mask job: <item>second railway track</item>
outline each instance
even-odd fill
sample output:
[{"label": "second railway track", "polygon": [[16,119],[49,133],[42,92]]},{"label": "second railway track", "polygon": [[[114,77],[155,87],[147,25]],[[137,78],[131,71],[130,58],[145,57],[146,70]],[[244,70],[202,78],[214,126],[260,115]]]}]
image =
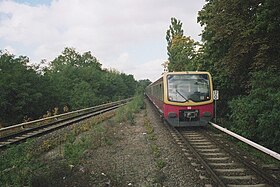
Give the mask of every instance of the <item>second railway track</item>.
[{"label": "second railway track", "polygon": [[[89,118],[95,116],[114,110],[126,104],[126,103],[132,99],[128,99],[120,101],[101,105],[87,109],[72,112],[52,117],[31,122],[24,123],[0,129],[1,133],[0,140],[0,150],[12,144],[23,142],[29,138],[40,136],[48,133],[53,131],[78,122]],[[37,122],[41,122],[38,125]],[[47,121],[51,119],[51,121]]]},{"label": "second railway track", "polygon": [[168,126],[172,136],[173,136],[177,143],[181,148],[186,156],[191,162],[192,164],[200,174],[200,178],[206,181],[205,182],[206,186],[219,186],[242,187],[250,186],[255,187],[278,186],[280,185],[279,180],[275,178],[252,163],[241,156],[233,150],[226,143],[224,144],[217,140],[217,135],[209,133],[207,130],[194,128],[190,129],[178,129]]}]

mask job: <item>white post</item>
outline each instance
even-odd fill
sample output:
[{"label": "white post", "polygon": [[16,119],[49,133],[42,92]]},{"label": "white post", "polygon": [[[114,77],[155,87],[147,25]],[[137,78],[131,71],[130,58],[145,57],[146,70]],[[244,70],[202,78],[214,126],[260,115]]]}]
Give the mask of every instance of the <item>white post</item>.
[{"label": "white post", "polygon": [[215,124],[217,122],[216,119],[217,107],[217,103],[215,99],[214,102],[215,106],[214,104],[215,112],[215,119],[214,117]]},{"label": "white post", "polygon": [[214,113],[214,120],[216,124],[216,119],[217,113],[216,115],[217,111],[217,101],[219,98],[219,91],[217,90],[213,90],[213,94],[214,104],[214,108],[215,112],[214,110],[215,115]]}]

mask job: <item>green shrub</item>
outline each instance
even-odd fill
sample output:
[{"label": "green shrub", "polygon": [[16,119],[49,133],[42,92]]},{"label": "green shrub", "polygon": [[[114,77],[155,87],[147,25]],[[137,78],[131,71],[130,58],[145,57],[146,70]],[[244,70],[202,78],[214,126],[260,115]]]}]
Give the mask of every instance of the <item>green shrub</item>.
[{"label": "green shrub", "polygon": [[33,142],[29,141],[28,142],[17,145],[15,145],[2,152],[1,151],[0,162],[0,186],[29,186],[33,174],[35,170],[41,167],[41,164],[34,159],[35,155],[35,153],[33,149],[32,151],[33,146]]},{"label": "green shrub", "polygon": [[72,132],[68,137],[66,142],[64,146],[64,156],[68,163],[71,164],[76,165],[82,157],[86,149],[88,149],[91,145],[91,140],[90,138],[82,137],[80,139],[76,140],[76,137]]},{"label": "green shrub", "polygon": [[143,95],[139,94],[140,95],[135,96],[132,101],[131,101],[126,105],[117,110],[115,119],[116,119],[117,122],[129,121],[132,124],[134,124],[134,113],[136,113],[140,111],[140,110],[144,108],[144,100]]},{"label": "green shrub", "polygon": [[258,143],[275,151],[279,152],[280,150],[280,107],[280,78],[276,70],[270,69],[271,70],[257,72],[253,74],[252,89],[248,96],[243,96],[236,99],[230,102],[230,107],[233,114],[229,117],[233,123],[231,124],[230,128],[239,134],[248,138]]}]

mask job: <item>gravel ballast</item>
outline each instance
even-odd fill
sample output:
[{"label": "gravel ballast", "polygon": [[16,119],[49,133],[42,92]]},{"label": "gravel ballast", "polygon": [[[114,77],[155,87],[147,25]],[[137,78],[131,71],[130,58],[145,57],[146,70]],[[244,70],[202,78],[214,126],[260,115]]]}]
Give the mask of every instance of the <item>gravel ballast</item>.
[{"label": "gravel ballast", "polygon": [[[135,115],[133,122],[115,122],[114,118],[108,120],[101,123],[97,129],[93,128],[90,130],[79,135],[77,139],[94,139],[92,146],[84,152],[82,157],[78,162],[64,165],[67,171],[59,172],[59,168],[54,167],[52,172],[58,172],[55,178],[55,182],[49,182],[53,186],[172,186],[204,186],[199,178],[199,175],[176,143],[169,132],[165,127],[158,114],[149,102],[145,100],[145,108]],[[52,163],[61,162],[61,160],[65,160],[61,154],[61,147],[56,152],[56,148],[41,157],[48,163]],[[96,135],[98,130],[103,132]]]}]

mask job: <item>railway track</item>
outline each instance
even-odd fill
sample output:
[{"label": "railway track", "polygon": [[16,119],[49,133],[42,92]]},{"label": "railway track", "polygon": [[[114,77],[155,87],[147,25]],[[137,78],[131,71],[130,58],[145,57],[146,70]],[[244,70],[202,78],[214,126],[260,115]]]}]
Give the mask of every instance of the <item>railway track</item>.
[{"label": "railway track", "polygon": [[205,186],[218,186],[241,187],[257,187],[276,186],[280,186],[279,180],[271,175],[267,172],[262,169],[257,167],[256,165],[239,154],[231,147],[225,143],[222,143],[220,139],[218,134],[212,133],[208,130],[191,128],[193,129],[178,129],[168,126],[169,131],[186,156],[191,162],[191,163],[196,169],[200,174],[200,178],[205,181]]},{"label": "railway track", "polygon": [[50,117],[43,119],[38,120],[20,124],[0,129],[0,150],[12,144],[19,143],[25,141],[29,138],[41,136],[43,135],[64,127],[81,121],[89,118],[95,116],[114,110],[124,105],[132,99],[127,99],[119,101],[106,104],[93,107],[76,111],[71,112],[64,114]]},{"label": "railway track", "polygon": [[[175,128],[162,118],[165,124],[164,127],[168,128],[170,133],[183,152],[186,158],[190,160],[191,164],[199,174],[200,177],[203,181],[206,187],[215,186],[245,187],[253,187],[280,186],[280,168],[276,166],[259,166],[253,161],[247,158],[239,149],[235,149],[228,144],[221,136],[221,134],[216,133],[210,129],[196,127],[192,128]],[[234,133],[225,131],[225,129],[216,127],[217,125],[211,123],[212,126],[241,141],[246,143],[278,160],[280,160],[279,154],[254,143]],[[153,106],[154,110],[160,115],[161,115],[154,105]]]}]

